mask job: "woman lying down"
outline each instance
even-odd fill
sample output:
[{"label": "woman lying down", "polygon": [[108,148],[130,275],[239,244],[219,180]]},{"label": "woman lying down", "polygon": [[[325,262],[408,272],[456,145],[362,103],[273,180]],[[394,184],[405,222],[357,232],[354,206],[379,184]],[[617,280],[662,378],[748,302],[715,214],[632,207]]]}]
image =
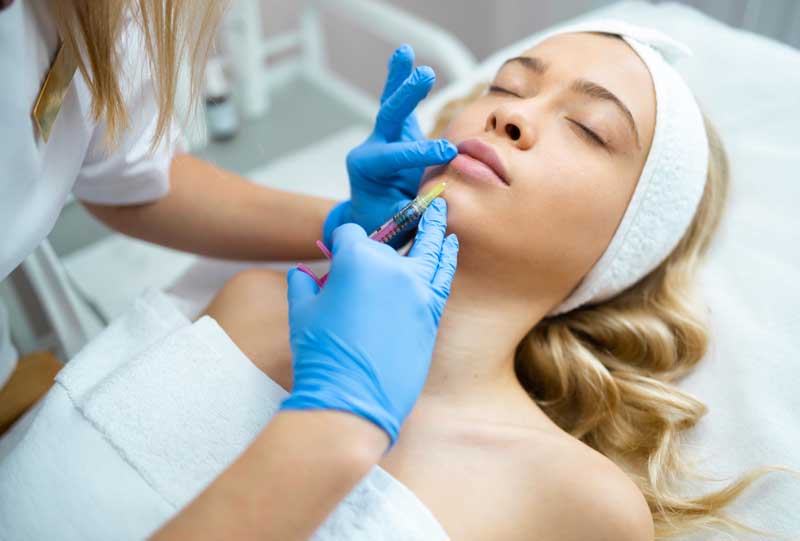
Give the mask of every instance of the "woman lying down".
[{"label": "woman lying down", "polygon": [[[753,480],[755,473],[724,489],[694,498],[684,497],[675,484],[688,476],[680,460],[679,434],[697,424],[705,406],[672,385],[703,357],[708,339],[703,307],[691,293],[696,271],[721,219],[727,188],[727,164],[720,142],[683,81],[664,59],[680,48],[661,34],[612,22],[594,23],[551,36],[502,66],[487,91],[459,103],[443,135],[459,146],[460,155],[447,166],[427,170],[420,192],[447,180],[448,225],[460,238],[459,266],[441,325],[426,387],[393,447],[378,464],[419,496],[453,540],[597,540],[609,520],[641,541],[730,523],[721,510]],[[206,309],[254,363],[288,391],[292,386],[292,365],[287,332],[284,274],[252,269],[233,278]]]}]

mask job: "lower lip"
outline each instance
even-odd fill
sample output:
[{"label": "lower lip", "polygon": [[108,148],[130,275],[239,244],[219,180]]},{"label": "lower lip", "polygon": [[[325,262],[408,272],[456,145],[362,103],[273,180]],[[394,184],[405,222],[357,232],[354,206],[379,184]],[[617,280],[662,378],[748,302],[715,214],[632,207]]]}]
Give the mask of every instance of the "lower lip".
[{"label": "lower lip", "polygon": [[449,164],[452,168],[467,178],[505,187],[508,185],[486,164],[466,154],[458,154]]}]

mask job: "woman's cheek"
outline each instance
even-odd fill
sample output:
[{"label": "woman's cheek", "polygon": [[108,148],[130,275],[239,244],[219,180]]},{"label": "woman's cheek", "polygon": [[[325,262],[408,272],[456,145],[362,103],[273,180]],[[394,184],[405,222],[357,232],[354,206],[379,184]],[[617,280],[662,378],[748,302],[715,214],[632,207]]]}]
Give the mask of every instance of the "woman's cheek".
[{"label": "woman's cheek", "polygon": [[600,185],[602,185],[601,179],[606,176],[606,172],[599,167],[596,159],[572,151],[566,146],[560,146],[546,151],[546,159],[542,159],[540,164],[542,177],[548,179],[546,187],[553,199],[569,208],[590,205]]}]

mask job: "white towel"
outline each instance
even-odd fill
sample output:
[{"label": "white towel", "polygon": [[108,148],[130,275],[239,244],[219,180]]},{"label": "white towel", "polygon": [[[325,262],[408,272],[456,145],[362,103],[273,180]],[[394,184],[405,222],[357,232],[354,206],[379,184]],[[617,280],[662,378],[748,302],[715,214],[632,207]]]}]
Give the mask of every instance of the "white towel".
[{"label": "white towel", "polygon": [[[57,383],[35,410],[28,413],[0,443],[0,539],[103,539],[141,539],[150,534],[219,475],[247,446],[275,412],[287,392],[260,371],[243,355],[214,320],[206,317],[191,325],[165,295],[151,291],[77,356],[57,377]],[[350,540],[445,540],[447,535],[428,509],[406,487],[377,466],[349,494],[312,538],[317,541]]]},{"label": "white towel", "polygon": [[89,539],[143,539],[176,510],[158,494],[83,415],[77,404],[90,394],[97,382],[138,353],[182,326],[188,326],[190,322],[173,308],[163,295],[150,293],[135,302],[125,314],[115,321],[95,339],[58,374],[58,381],[42,400],[0,440],[0,541],[14,541],[56,539],[70,540]]}]

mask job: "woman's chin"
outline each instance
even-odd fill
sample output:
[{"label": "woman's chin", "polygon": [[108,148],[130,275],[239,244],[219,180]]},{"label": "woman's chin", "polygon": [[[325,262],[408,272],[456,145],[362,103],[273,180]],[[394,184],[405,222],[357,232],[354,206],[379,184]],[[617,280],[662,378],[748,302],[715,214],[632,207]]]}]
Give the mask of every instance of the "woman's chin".
[{"label": "woman's chin", "polygon": [[462,243],[474,235],[476,224],[482,223],[480,202],[474,190],[465,189],[464,185],[457,179],[449,179],[447,175],[443,174],[436,176],[426,177],[420,186],[419,193],[425,193],[441,182],[447,182],[447,186],[441,196],[447,203],[448,214],[447,219],[447,234],[456,233]]}]

